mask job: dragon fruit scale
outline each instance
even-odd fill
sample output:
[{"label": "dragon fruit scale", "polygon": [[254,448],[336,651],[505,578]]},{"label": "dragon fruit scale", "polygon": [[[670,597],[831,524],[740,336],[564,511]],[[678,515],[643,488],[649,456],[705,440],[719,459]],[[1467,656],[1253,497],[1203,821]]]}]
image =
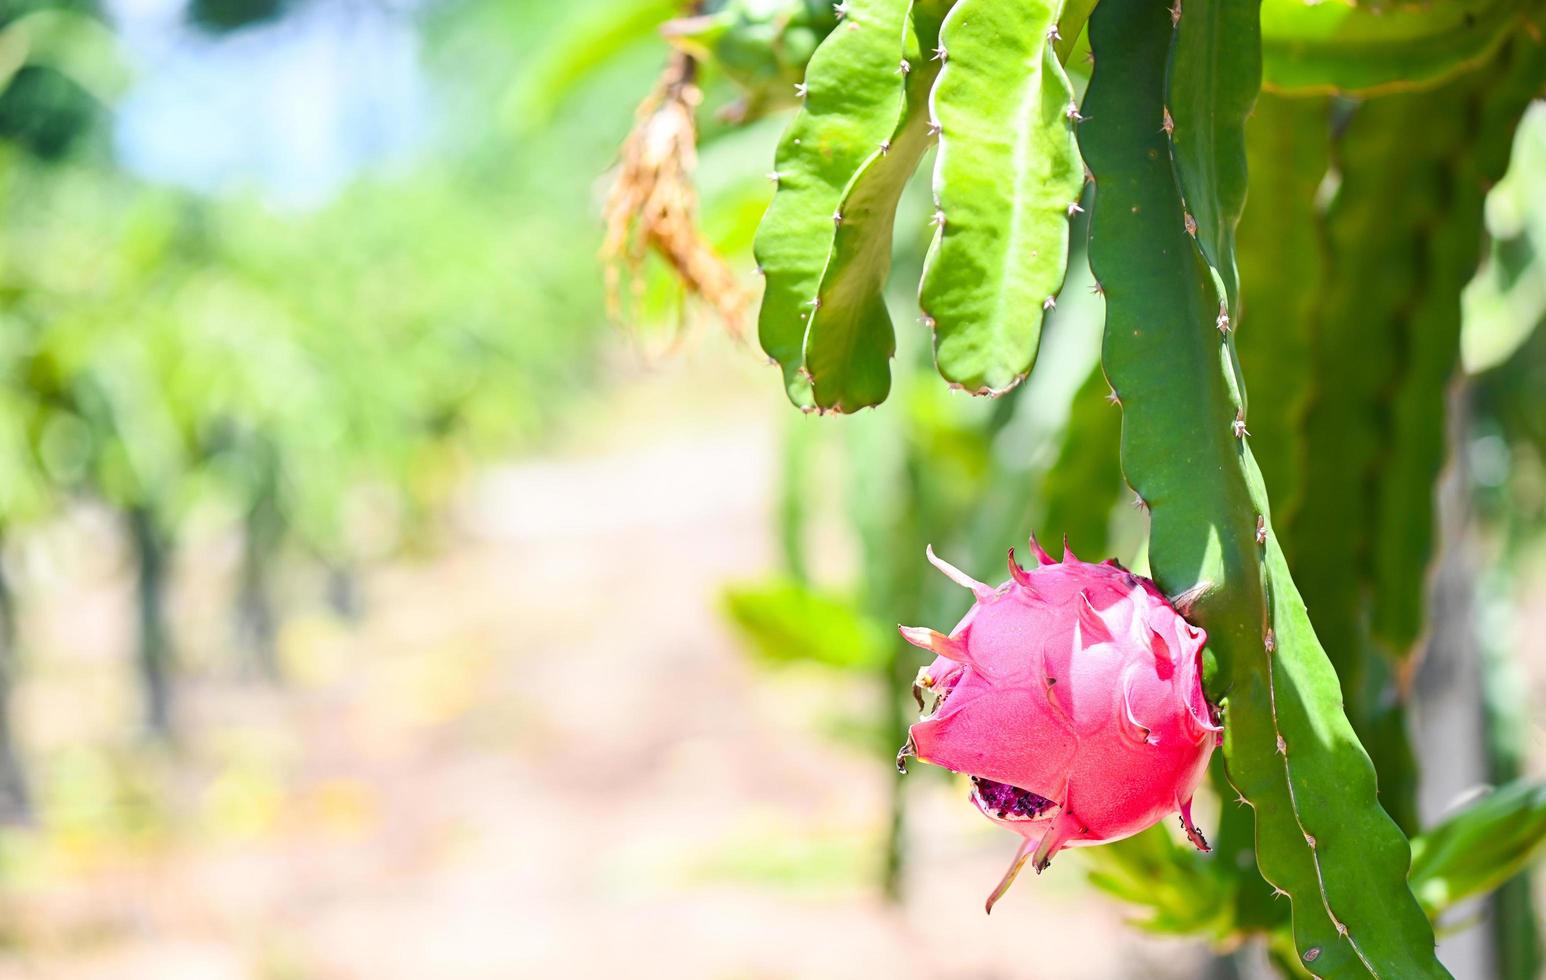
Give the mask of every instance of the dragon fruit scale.
[{"label": "dragon fruit scale", "polygon": [[898,757],[899,769],[909,757],[971,776],[971,800],[986,816],[1024,838],[1009,868],[986,902],[989,912],[1029,858],[1039,873],[1061,848],[1106,843],[1138,833],[1177,811],[1188,836],[1201,851],[1209,848],[1190,816],[1190,803],[1221,732],[1201,686],[1201,653],[1207,634],[1181,617],[1153,583],[1110,560],[1097,564],[1082,562],[1065,545],[1063,562],[1056,562],[1031,538],[1030,546],[1039,563],[1028,572],[1009,550],[1010,580],[995,588],[976,581],[928,550],[928,559],[945,574],[974,593],[977,601],[948,636],[927,628],[899,627],[905,640],[937,655],[920,673],[914,692],[925,711]]}]

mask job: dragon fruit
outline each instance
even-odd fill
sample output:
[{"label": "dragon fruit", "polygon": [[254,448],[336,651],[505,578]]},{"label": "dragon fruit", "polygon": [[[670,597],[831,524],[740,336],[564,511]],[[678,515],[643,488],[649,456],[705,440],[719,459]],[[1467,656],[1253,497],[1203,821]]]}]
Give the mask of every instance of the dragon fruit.
[{"label": "dragon fruit", "polygon": [[1184,619],[1151,582],[1110,560],[1095,565],[1078,560],[1065,545],[1063,562],[1056,562],[1031,538],[1038,565],[1027,572],[1009,551],[1010,580],[995,588],[976,581],[928,550],[930,562],[976,595],[976,603],[948,636],[927,628],[899,627],[905,640],[937,655],[920,673],[914,691],[924,712],[897,758],[901,770],[909,757],[972,776],[971,801],[988,817],[1023,837],[1010,867],[986,903],[990,912],[1029,858],[1039,874],[1061,848],[1103,844],[1138,833],[1177,811],[1189,839],[1203,852],[1209,847],[1191,819],[1190,805],[1221,731],[1201,686],[1201,653],[1207,634]]}]

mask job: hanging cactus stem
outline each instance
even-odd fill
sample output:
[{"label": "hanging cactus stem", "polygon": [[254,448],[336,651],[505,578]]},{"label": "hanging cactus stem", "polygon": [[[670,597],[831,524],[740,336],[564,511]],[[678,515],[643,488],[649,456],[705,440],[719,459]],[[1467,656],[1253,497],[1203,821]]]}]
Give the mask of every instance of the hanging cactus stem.
[{"label": "hanging cactus stem", "polygon": [[[1093,121],[1080,128],[1081,148],[1098,181],[1089,248],[1092,270],[1108,289],[1103,365],[1123,399],[1122,463],[1125,477],[1150,505],[1149,564],[1161,586],[1177,595],[1178,608],[1209,630],[1218,670],[1213,689],[1225,707],[1224,759],[1229,779],[1253,807],[1257,863],[1266,880],[1292,896],[1294,938],[1300,951],[1316,947],[1326,976],[1444,977],[1446,973],[1433,955],[1433,931],[1406,884],[1407,841],[1378,805],[1373,769],[1342,713],[1336,677],[1319,645],[1274,539],[1262,481],[1245,438],[1245,389],[1233,348],[1239,314],[1233,231],[1245,198],[1244,126],[1259,80],[1253,5],[1188,0],[1178,28],[1162,9],[1142,0],[1103,0],[1091,18],[1091,43],[1098,59],[1085,101]],[[1153,126],[1169,107],[1174,133]],[[1215,330],[1221,308],[1230,315],[1230,331]],[[1274,630],[1276,651],[1264,650],[1263,630]],[[1258,517],[1267,538],[1258,544]]]}]

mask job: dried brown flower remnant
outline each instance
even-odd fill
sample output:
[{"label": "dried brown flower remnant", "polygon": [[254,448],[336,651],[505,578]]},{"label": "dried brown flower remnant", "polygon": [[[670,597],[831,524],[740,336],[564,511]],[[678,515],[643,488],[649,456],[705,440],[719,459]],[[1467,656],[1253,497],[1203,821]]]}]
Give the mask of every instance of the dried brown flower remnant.
[{"label": "dried brown flower remnant", "polygon": [[695,80],[697,63],[690,55],[674,53],[652,93],[639,106],[634,127],[622,145],[619,164],[603,210],[606,233],[600,252],[605,271],[609,308],[614,317],[623,317],[625,303],[636,298],[643,290],[643,266],[648,252],[653,251],[668,263],[689,294],[707,302],[734,333],[738,331],[748,297],[729,265],[704,238],[697,225],[698,200],[693,178],[697,163],[695,111],[702,97]]}]

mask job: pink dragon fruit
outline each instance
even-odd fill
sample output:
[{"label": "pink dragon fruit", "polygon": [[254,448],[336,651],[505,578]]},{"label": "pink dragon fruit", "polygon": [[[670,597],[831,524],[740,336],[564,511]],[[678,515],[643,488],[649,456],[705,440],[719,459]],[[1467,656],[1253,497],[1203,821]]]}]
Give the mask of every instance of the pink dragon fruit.
[{"label": "pink dragon fruit", "polygon": [[1039,566],[1027,572],[1009,551],[1010,580],[995,588],[976,581],[928,551],[929,561],[976,596],[976,603],[948,636],[926,628],[900,627],[905,640],[937,655],[920,673],[914,689],[921,708],[933,701],[898,756],[899,769],[909,757],[972,776],[971,800],[985,815],[1024,838],[1007,872],[986,903],[989,912],[1030,857],[1039,873],[1063,847],[1096,845],[1130,836],[1179,811],[1183,828],[1200,851],[1209,848],[1190,818],[1190,803],[1221,732],[1201,687],[1201,653],[1207,634],[1184,620],[1152,583],[1109,560],[1098,565],[1082,562],[1065,547],[1063,562],[1057,563],[1031,538]]}]

